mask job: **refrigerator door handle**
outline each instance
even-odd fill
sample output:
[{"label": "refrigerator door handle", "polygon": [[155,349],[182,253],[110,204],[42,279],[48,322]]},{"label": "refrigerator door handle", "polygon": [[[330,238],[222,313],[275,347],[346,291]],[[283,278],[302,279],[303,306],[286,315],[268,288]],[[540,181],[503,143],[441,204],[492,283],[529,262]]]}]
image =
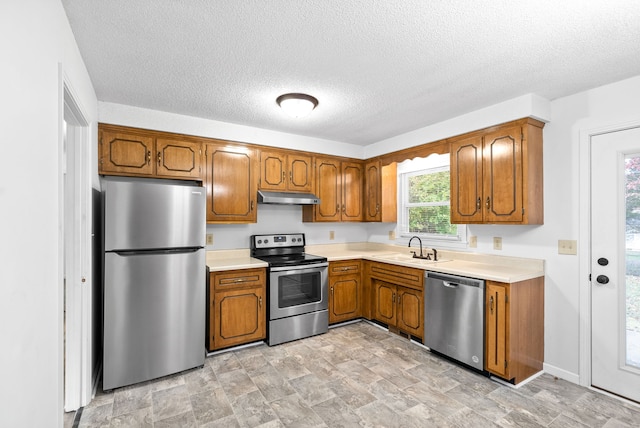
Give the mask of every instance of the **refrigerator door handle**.
[{"label": "refrigerator door handle", "polygon": [[193,253],[199,251],[203,247],[186,247],[184,248],[158,249],[148,250],[116,250],[112,252],[121,256],[133,256],[139,255],[168,254],[176,254]]}]

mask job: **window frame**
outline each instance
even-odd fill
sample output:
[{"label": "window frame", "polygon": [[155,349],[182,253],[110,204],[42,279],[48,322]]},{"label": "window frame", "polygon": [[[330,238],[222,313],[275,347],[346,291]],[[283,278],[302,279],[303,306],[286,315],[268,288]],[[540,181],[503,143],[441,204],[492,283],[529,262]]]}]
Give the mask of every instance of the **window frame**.
[{"label": "window frame", "polygon": [[427,158],[423,158],[419,160],[414,160],[399,167],[397,172],[398,194],[398,217],[397,230],[396,235],[400,238],[397,240],[408,242],[411,237],[416,236],[420,237],[422,241],[423,247],[453,248],[454,249],[467,248],[468,243],[467,236],[468,234],[467,225],[463,224],[457,224],[457,235],[446,235],[427,233],[413,233],[408,231],[408,225],[409,219],[408,208],[418,206],[439,206],[446,205],[450,206],[450,199],[446,204],[441,202],[433,203],[408,203],[408,181],[410,177],[432,173],[436,173],[444,171],[450,171],[450,167],[448,159],[449,155],[432,155]]}]

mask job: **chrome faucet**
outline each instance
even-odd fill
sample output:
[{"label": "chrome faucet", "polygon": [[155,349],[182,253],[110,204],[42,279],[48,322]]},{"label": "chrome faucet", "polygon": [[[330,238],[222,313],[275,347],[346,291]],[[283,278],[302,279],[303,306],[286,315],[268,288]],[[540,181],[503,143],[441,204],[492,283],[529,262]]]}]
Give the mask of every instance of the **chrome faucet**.
[{"label": "chrome faucet", "polygon": [[415,251],[412,251],[414,259],[415,258],[423,258],[423,254],[422,243],[421,238],[417,236],[414,236],[410,238],[408,245],[409,248],[411,248],[411,241],[412,243],[413,239],[417,239],[419,241],[420,247],[420,254],[421,255],[417,256]]}]

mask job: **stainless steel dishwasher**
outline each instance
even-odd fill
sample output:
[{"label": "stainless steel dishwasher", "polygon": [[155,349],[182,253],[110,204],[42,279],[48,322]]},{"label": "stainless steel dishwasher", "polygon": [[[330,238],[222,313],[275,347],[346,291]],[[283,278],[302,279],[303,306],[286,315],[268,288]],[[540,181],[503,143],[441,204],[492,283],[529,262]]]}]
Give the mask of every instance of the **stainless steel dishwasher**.
[{"label": "stainless steel dishwasher", "polygon": [[425,301],[424,344],[432,350],[454,359],[479,370],[483,370],[484,360],[484,301],[485,285],[484,280],[475,279],[425,271]]}]

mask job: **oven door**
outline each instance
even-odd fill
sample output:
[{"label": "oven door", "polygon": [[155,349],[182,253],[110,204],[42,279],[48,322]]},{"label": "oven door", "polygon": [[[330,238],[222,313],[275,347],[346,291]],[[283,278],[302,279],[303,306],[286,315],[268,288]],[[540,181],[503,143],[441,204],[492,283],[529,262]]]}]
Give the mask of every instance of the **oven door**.
[{"label": "oven door", "polygon": [[281,267],[270,268],[269,285],[269,298],[270,320],[278,319],[328,309],[328,263],[319,263],[310,265]]}]

